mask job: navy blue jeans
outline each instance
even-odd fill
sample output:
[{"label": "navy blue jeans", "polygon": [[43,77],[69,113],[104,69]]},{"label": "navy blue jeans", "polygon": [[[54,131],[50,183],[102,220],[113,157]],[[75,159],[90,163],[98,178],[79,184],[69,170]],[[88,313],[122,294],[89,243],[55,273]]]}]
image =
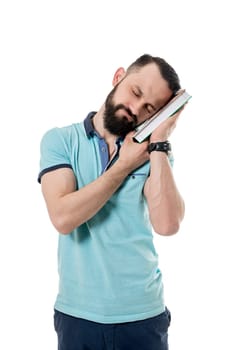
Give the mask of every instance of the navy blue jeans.
[{"label": "navy blue jeans", "polygon": [[170,324],[170,313],[167,308],[162,314],[145,320],[116,324],[102,324],[67,315],[55,310],[54,319],[54,324],[58,339],[58,350],[168,350],[168,328]]}]

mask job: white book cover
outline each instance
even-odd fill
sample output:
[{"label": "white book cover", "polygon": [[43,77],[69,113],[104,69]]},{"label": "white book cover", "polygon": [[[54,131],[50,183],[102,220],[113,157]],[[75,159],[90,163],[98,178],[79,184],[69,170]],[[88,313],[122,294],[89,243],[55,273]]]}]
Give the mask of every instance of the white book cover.
[{"label": "white book cover", "polygon": [[183,89],[178,91],[178,92],[166,105],[150,118],[136,128],[136,131],[133,137],[134,140],[140,143],[150,136],[153,131],[165,120],[169,117],[173,115],[185,104],[186,104],[191,97],[192,96],[188,94],[185,89]]}]

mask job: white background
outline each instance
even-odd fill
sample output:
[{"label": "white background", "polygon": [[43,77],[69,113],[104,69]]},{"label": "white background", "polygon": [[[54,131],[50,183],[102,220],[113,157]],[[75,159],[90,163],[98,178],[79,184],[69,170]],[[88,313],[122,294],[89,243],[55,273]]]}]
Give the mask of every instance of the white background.
[{"label": "white background", "polygon": [[57,235],[49,221],[37,179],[39,167],[39,143],[44,132],[55,126],[63,126],[83,119],[89,111],[99,109],[111,87],[113,73],[120,66],[126,67],[141,54],[148,53],[163,57],[177,69],[182,84],[193,97],[183,113],[171,140],[175,156],[174,174],[179,188],[186,202],[186,216],[178,235],[168,238],[155,236],[155,244],[160,255],[160,266],[164,274],[166,302],[172,313],[172,324],[170,330],[170,350],[233,349],[232,330],[232,233],[232,146],[231,142],[232,116],[231,99],[232,91],[232,23],[230,1],[194,1],[106,0],[64,1],[2,0],[0,7],[0,103],[1,183],[0,302],[0,348],[5,350],[18,349],[31,350],[56,349],[56,336],[53,330],[53,306],[57,289],[56,255]]}]

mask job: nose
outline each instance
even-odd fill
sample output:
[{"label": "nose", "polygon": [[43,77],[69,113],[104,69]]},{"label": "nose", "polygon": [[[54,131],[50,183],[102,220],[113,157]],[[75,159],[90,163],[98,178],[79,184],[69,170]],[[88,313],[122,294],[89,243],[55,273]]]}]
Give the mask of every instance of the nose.
[{"label": "nose", "polygon": [[129,108],[132,113],[133,114],[138,118],[140,114],[142,107],[142,103],[141,105],[140,101],[136,101],[132,102],[129,106]]}]

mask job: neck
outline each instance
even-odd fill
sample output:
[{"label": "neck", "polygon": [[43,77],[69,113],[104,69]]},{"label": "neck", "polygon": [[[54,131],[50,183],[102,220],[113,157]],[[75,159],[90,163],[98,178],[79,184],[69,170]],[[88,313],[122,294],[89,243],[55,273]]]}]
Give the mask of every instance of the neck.
[{"label": "neck", "polygon": [[117,139],[116,135],[111,134],[108,130],[105,129],[104,124],[104,105],[103,105],[98,112],[94,115],[93,119],[92,119],[95,130],[98,132],[101,137],[105,139],[105,140],[109,145],[115,144],[116,139]]}]

